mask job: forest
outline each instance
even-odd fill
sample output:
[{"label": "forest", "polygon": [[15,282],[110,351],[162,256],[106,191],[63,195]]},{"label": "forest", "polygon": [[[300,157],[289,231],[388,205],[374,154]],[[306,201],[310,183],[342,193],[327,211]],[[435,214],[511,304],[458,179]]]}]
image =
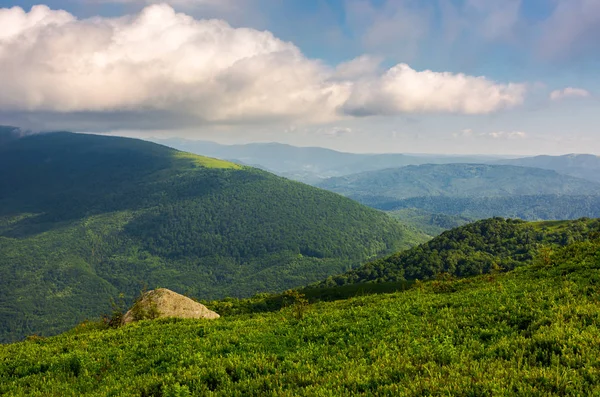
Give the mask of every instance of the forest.
[{"label": "forest", "polygon": [[384,214],[337,195],[258,170],[219,160],[188,154],[155,144],[134,139],[65,133],[48,133],[13,139],[0,146],[0,168],[7,171],[0,175],[0,342],[19,340],[29,334],[51,335],[65,330],[86,318],[95,317],[110,310],[110,301],[123,292],[130,302],[142,287],[165,287],[206,300],[228,296],[245,297],[264,291],[276,292],[308,284],[352,268],[380,256],[413,246],[428,239],[427,235],[402,225]]}]

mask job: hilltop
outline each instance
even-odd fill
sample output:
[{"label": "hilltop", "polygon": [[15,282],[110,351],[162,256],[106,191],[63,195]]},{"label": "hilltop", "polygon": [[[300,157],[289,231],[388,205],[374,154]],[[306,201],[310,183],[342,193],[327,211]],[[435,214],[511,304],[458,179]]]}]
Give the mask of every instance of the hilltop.
[{"label": "hilltop", "polygon": [[162,287],[206,299],[228,296],[249,296],[257,292],[282,290],[306,284],[357,266],[365,261],[424,241],[427,237],[403,226],[386,215],[334,194],[284,179],[263,171],[220,160],[194,155],[149,142],[126,138],[58,132],[30,135],[0,144],[0,252],[0,341],[16,340],[28,334],[56,334],[82,320],[110,310],[110,300],[122,292],[129,302],[146,285],[151,288]]},{"label": "hilltop", "polygon": [[331,277],[318,285],[325,286],[356,284],[371,282],[393,282],[411,280],[427,280],[443,277],[468,277],[492,272],[509,271],[521,266],[530,265],[542,246],[565,246],[574,242],[594,240],[600,238],[600,219],[582,219],[571,221],[526,222],[513,219],[492,218],[472,223],[445,232],[426,243],[405,251],[366,264],[341,275]]}]

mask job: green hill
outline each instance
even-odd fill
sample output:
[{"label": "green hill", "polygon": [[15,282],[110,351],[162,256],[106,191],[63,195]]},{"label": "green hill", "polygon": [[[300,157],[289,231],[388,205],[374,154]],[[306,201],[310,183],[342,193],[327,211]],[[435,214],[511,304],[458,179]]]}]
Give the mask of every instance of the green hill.
[{"label": "green hill", "polygon": [[310,304],[299,312],[296,304],[277,312],[226,317],[216,320],[181,320],[169,319],[139,322],[117,329],[105,329],[99,324],[85,323],[65,334],[50,338],[31,338],[25,342],[0,347],[0,394],[20,396],[30,395],[93,396],[182,396],[203,395],[226,396],[242,395],[313,396],[391,395],[414,396],[579,396],[600,394],[600,318],[598,310],[598,287],[600,283],[600,242],[579,242],[555,249],[541,265],[521,267],[507,274],[482,276],[456,281],[435,281],[423,283],[408,291],[391,294],[355,297],[335,302]]},{"label": "green hill", "polygon": [[600,220],[583,219],[572,221],[527,222],[508,219],[494,218],[476,222],[445,232],[426,243],[408,250],[369,263],[343,274],[331,277],[319,285],[327,286],[364,283],[369,282],[393,282],[409,280],[425,280],[448,276],[453,277],[464,277],[499,271],[511,270],[524,265],[531,264],[540,246],[547,245],[563,246],[578,241],[587,241],[600,238]]},{"label": "green hill", "polygon": [[161,287],[207,299],[229,296],[248,296],[260,291],[278,291],[312,282],[359,265],[369,259],[422,242],[427,238],[403,226],[381,213],[334,194],[281,178],[260,170],[182,152],[156,144],[133,139],[57,132],[4,140],[0,147],[0,270],[0,341],[12,341],[31,333],[54,334],[68,328],[87,317],[93,317],[110,310],[110,299],[123,292],[129,302],[144,284],[151,288]]},{"label": "green hill", "polygon": [[417,166],[409,166],[362,173],[329,179],[317,186],[352,198],[360,202],[370,205],[377,203],[396,201],[416,197],[435,196],[458,197],[495,197],[541,195],[585,195],[600,194],[600,184],[569,176],[559,174],[554,171],[534,168],[503,165],[460,164],[428,164]]}]

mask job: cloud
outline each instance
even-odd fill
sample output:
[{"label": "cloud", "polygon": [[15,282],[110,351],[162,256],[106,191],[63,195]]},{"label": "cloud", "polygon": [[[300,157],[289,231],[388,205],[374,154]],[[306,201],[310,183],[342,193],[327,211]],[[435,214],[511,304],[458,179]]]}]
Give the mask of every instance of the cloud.
[{"label": "cloud", "polygon": [[379,73],[380,66],[382,59],[378,57],[375,57],[364,55],[338,65],[331,79],[334,80],[355,80],[373,76]]},{"label": "cloud", "polygon": [[487,134],[489,136],[495,139],[522,139],[526,137],[528,135],[524,132],[518,131],[507,132],[503,131],[499,131],[495,132],[491,132]]},{"label": "cloud", "polygon": [[432,13],[430,9],[423,7],[422,2],[411,0],[385,0],[378,5],[369,0],[344,0],[346,21],[360,39],[361,45],[369,51],[385,55],[402,55],[406,58],[416,55],[419,43],[427,36],[431,22]]},{"label": "cloud", "polygon": [[539,41],[536,47],[541,55],[547,58],[554,59],[560,58],[564,59],[597,54],[600,49],[600,43],[597,39],[600,35],[600,0],[556,0],[556,6],[550,17],[543,21],[540,27]]},{"label": "cloud", "polygon": [[467,138],[472,136],[473,134],[473,130],[469,128],[470,129],[464,129],[459,132],[456,132],[452,134],[454,138]]},{"label": "cloud", "polygon": [[93,3],[120,3],[124,4],[129,3],[144,4],[148,5],[157,4],[168,4],[177,7],[190,8],[202,6],[221,7],[230,7],[234,5],[236,0],[87,0],[88,2]]},{"label": "cloud", "polygon": [[560,100],[566,98],[586,98],[591,96],[590,92],[584,89],[568,87],[561,90],[555,90],[550,93],[550,99],[555,101]]},{"label": "cloud", "polygon": [[521,84],[499,84],[483,77],[476,77],[458,74],[434,72],[429,70],[417,71],[404,64],[399,64],[386,72],[383,76],[370,82],[358,83],[348,100],[344,105],[344,111],[355,116],[378,115],[391,115],[405,113],[415,113],[440,112],[470,114],[485,114],[523,104],[526,87]]},{"label": "cloud", "polygon": [[402,63],[380,74],[377,58],[362,57],[334,68],[304,56],[294,44],[280,40],[269,32],[245,28],[234,28],[222,20],[197,20],[162,4],[145,7],[139,14],[117,18],[95,18],[79,20],[67,12],[52,10],[45,6],[35,6],[28,13],[18,7],[0,11],[0,113],[45,115],[50,119],[65,118],[102,123],[102,115],[108,115],[127,124],[128,129],[137,124],[147,129],[156,120],[177,125],[270,123],[289,122],[316,123],[330,122],[350,116],[435,112],[483,114],[522,104],[526,88],[519,84],[501,84],[482,77],[414,70]]},{"label": "cloud", "polygon": [[527,133],[520,131],[495,131],[487,133],[476,133],[471,129],[464,129],[459,132],[456,132],[451,135],[455,138],[464,138],[475,139],[488,138],[499,139],[523,139],[527,137]]}]

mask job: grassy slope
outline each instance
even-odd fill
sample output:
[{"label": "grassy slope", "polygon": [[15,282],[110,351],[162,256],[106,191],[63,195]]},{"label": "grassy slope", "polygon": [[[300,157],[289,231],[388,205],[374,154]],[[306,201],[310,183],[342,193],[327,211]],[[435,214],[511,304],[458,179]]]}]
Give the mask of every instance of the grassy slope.
[{"label": "grassy slope", "polygon": [[338,302],[311,304],[302,319],[295,319],[290,307],[274,313],[226,317],[215,321],[165,320],[141,322],[115,330],[100,330],[90,323],[57,337],[29,341],[0,347],[0,392],[12,395],[117,395],[176,396],[199,395],[354,395],[369,394],[392,395],[596,395],[600,393],[600,316],[598,311],[600,278],[600,243],[580,242],[555,251],[546,267],[523,267],[506,274],[451,281],[424,283],[406,292],[352,298]]},{"label": "grassy slope", "polygon": [[348,269],[386,251],[407,248],[426,239],[380,213],[338,196],[264,172],[222,161],[184,153],[154,144],[130,139],[61,133],[54,133],[20,139],[0,147],[0,168],[10,170],[0,176],[0,341],[11,341],[33,333],[48,335],[67,329],[82,320],[110,310],[110,298],[124,292],[129,300],[146,284],[151,288],[162,287],[208,299],[226,296],[248,296],[260,291],[278,291],[305,284]]}]

